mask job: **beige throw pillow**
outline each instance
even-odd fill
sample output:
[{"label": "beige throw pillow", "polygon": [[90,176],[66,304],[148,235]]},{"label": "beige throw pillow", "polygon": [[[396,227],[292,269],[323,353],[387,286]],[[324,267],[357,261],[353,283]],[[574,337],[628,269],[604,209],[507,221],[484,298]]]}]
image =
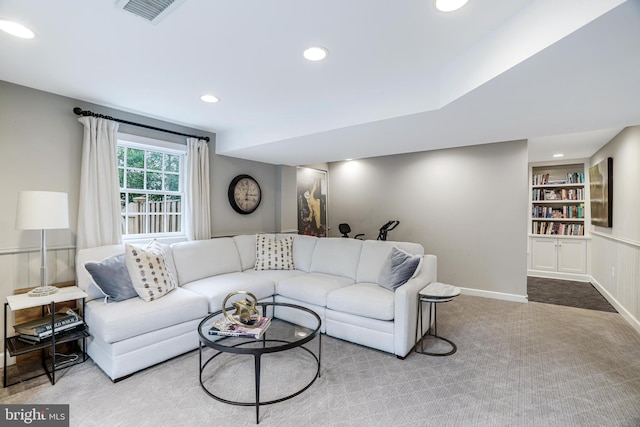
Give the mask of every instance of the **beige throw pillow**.
[{"label": "beige throw pillow", "polygon": [[126,244],[125,247],[125,262],[134,288],[137,294],[144,300],[148,302],[158,299],[165,295],[173,289],[168,271],[162,254],[156,254],[149,250]]},{"label": "beige throw pillow", "polygon": [[256,259],[255,270],[291,270],[295,269],[293,258],[293,237],[287,237],[280,239],[274,239],[264,235],[256,235]]},{"label": "beige throw pillow", "polygon": [[169,290],[173,290],[178,286],[177,281],[172,273],[171,269],[167,260],[166,254],[161,243],[158,240],[154,239],[146,246],[145,250],[157,255],[161,255],[164,262],[169,280]]}]

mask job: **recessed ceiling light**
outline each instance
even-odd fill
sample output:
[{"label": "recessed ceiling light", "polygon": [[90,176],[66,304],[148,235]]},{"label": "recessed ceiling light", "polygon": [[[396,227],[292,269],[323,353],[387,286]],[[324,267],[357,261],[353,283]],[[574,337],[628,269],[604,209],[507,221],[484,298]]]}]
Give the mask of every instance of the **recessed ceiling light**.
[{"label": "recessed ceiling light", "polygon": [[314,61],[320,61],[326,58],[328,54],[328,50],[326,48],[317,46],[307,48],[303,53],[303,55],[307,60]]},{"label": "recessed ceiling light", "polygon": [[557,158],[564,157],[564,154],[562,153],[557,153],[552,155],[554,156],[552,157]]},{"label": "recessed ceiling light", "polygon": [[219,102],[219,98],[213,95],[211,95],[205,94],[207,95],[203,95],[199,98],[204,102],[211,103],[215,103]]},{"label": "recessed ceiling light", "polygon": [[469,0],[435,0],[435,5],[436,9],[442,12],[451,12],[459,9],[463,7]]},{"label": "recessed ceiling light", "polygon": [[0,30],[4,31],[14,36],[27,39],[31,39],[35,37],[35,34],[31,30],[24,26],[18,23],[11,21],[4,20],[0,20]]}]

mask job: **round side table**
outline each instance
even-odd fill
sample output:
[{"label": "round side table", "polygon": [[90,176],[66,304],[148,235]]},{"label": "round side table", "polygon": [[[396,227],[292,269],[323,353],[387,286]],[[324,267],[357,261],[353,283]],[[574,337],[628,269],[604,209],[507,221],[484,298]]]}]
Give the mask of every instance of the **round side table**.
[{"label": "round side table", "polygon": [[[454,354],[457,350],[457,346],[451,341],[437,335],[437,323],[436,310],[437,304],[450,301],[461,293],[460,289],[457,287],[437,282],[433,282],[420,291],[418,297],[418,317],[416,327],[417,331],[419,323],[419,337],[416,342],[415,351],[422,354],[434,356],[446,356]],[[424,350],[424,342],[426,338],[430,336],[437,340],[443,341],[449,344],[453,348],[447,352],[430,352]],[[423,303],[429,303],[429,326],[426,334],[423,334]],[[420,349],[417,348],[420,343]]]}]

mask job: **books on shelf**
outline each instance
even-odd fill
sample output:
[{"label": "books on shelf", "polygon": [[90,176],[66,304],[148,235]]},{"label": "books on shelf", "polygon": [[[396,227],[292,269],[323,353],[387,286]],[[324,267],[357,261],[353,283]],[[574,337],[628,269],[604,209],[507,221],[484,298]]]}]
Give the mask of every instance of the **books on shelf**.
[{"label": "books on shelf", "polygon": [[[80,320],[72,324],[65,325],[55,330],[55,336],[58,337],[58,335],[80,331],[86,329],[83,321]],[[53,333],[50,331],[38,335],[20,334],[19,339],[24,342],[29,342],[36,343],[44,341],[51,339]]]},{"label": "books on shelf", "polygon": [[221,317],[213,322],[208,332],[211,335],[227,336],[244,337],[257,339],[261,337],[269,326],[271,322],[271,318],[267,317],[262,317],[262,318],[257,326],[250,328],[242,325],[229,322],[225,317]]},{"label": "books on shelf", "polygon": [[565,174],[564,178],[560,178],[550,179],[550,174],[548,173],[532,175],[532,185],[556,185],[575,184],[579,184],[584,183],[584,172],[570,172]]},{"label": "books on shelf", "polygon": [[584,225],[582,224],[554,222],[535,221],[535,217],[534,219],[532,229],[532,234],[543,235],[554,235],[577,236],[584,236]]},{"label": "books on shelf", "polygon": [[532,184],[535,185],[544,185],[548,184],[549,174],[547,173],[545,174],[541,174],[533,175],[532,178]]},{"label": "books on shelf", "polygon": [[27,322],[16,325],[14,327],[15,332],[21,336],[37,338],[38,340],[50,337],[55,330],[56,333],[83,325],[83,320],[73,309],[69,309],[63,313],[55,313],[54,318],[52,323],[51,316],[47,316]]},{"label": "books on shelf", "polygon": [[584,204],[573,205],[551,206],[534,205],[532,209],[532,219],[552,219],[556,218],[563,219],[584,219]]},{"label": "books on shelf", "polygon": [[533,189],[532,193],[532,197],[533,201],[565,200],[580,201],[584,200],[584,188],[569,188],[567,189]]}]

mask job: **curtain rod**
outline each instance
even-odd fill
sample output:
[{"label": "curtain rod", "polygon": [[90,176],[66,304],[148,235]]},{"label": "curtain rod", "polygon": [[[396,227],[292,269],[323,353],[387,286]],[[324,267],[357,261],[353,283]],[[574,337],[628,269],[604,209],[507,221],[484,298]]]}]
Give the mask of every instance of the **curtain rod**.
[{"label": "curtain rod", "polygon": [[78,107],[74,107],[73,111],[76,115],[96,117],[114,121],[121,123],[132,125],[140,127],[178,135],[196,138],[204,140],[208,142],[210,141],[210,137],[197,136],[160,128],[143,124],[133,122],[125,120],[114,118],[110,116],[94,113],[87,110],[83,110]]}]

